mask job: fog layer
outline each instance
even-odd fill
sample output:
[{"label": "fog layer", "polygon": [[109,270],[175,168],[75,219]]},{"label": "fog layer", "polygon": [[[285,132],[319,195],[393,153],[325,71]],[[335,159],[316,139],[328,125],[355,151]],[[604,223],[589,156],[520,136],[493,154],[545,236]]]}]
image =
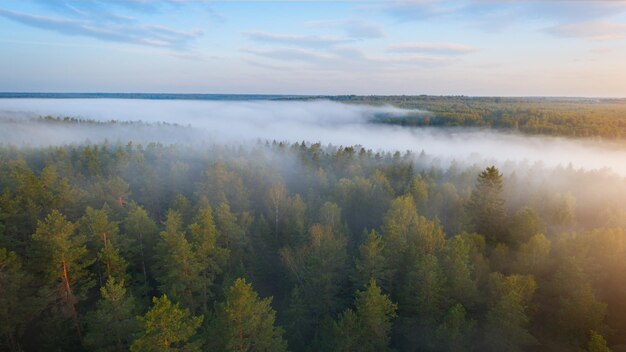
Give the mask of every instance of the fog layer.
[{"label": "fog layer", "polygon": [[[594,169],[609,168],[626,177],[626,146],[608,143],[550,137],[527,136],[490,130],[447,128],[412,128],[369,123],[376,114],[398,115],[413,114],[418,112],[388,107],[377,107],[344,104],[328,101],[199,101],[113,99],[0,99],[0,143],[37,146],[80,142],[119,141],[178,143],[243,143],[259,140],[273,140],[291,142],[303,141],[339,145],[359,145],[375,150],[424,152],[445,162],[452,160],[482,164],[488,162],[502,163],[508,161],[533,163],[538,162],[551,166],[572,164],[575,168]],[[152,123],[168,122],[184,126],[123,124],[109,125],[87,124],[44,124],[32,121],[33,116],[68,116],[101,121],[142,121]]]}]

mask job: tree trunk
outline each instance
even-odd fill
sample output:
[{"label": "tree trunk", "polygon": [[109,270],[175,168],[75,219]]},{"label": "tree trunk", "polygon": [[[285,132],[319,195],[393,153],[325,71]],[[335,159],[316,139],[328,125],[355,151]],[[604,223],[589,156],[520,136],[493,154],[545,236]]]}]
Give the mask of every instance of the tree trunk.
[{"label": "tree trunk", "polygon": [[75,325],[76,330],[80,341],[82,342],[82,335],[78,318],[78,316],[74,302],[74,298],[69,281],[68,274],[67,263],[63,257],[62,261],[63,271],[63,281],[65,289],[66,296],[66,300],[69,308],[70,308],[70,312]]}]

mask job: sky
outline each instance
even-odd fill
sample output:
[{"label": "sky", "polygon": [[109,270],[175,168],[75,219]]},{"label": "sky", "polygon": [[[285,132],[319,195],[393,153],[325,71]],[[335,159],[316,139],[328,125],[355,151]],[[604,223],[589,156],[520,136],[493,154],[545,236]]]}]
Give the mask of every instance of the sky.
[{"label": "sky", "polygon": [[434,95],[626,97],[626,1],[520,1],[466,0],[308,1],[74,0],[0,0],[0,92],[120,92],[258,94],[430,94]]}]

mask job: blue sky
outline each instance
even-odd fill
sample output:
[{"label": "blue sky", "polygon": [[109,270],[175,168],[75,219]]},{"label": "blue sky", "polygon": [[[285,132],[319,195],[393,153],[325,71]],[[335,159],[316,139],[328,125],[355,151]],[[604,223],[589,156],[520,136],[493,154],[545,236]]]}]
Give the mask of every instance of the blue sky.
[{"label": "blue sky", "polygon": [[626,1],[513,1],[471,0],[459,1],[431,0],[345,1],[284,1],[88,0],[2,0],[0,4],[0,91],[75,92],[137,92],[315,94],[444,94],[523,96],[626,96]]}]

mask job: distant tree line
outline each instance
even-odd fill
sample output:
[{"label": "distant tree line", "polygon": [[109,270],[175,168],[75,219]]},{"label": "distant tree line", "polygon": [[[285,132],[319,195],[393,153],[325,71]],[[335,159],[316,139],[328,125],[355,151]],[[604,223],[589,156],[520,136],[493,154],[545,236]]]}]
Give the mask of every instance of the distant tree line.
[{"label": "distant tree line", "polygon": [[407,109],[420,109],[428,112],[404,116],[382,117],[374,119],[375,122],[408,126],[455,126],[489,128],[518,131],[527,134],[531,134],[576,137],[593,137],[609,139],[626,139],[626,99],[554,98],[522,98],[447,96],[423,96],[330,96],[325,98],[341,102],[377,105],[390,105]]}]

